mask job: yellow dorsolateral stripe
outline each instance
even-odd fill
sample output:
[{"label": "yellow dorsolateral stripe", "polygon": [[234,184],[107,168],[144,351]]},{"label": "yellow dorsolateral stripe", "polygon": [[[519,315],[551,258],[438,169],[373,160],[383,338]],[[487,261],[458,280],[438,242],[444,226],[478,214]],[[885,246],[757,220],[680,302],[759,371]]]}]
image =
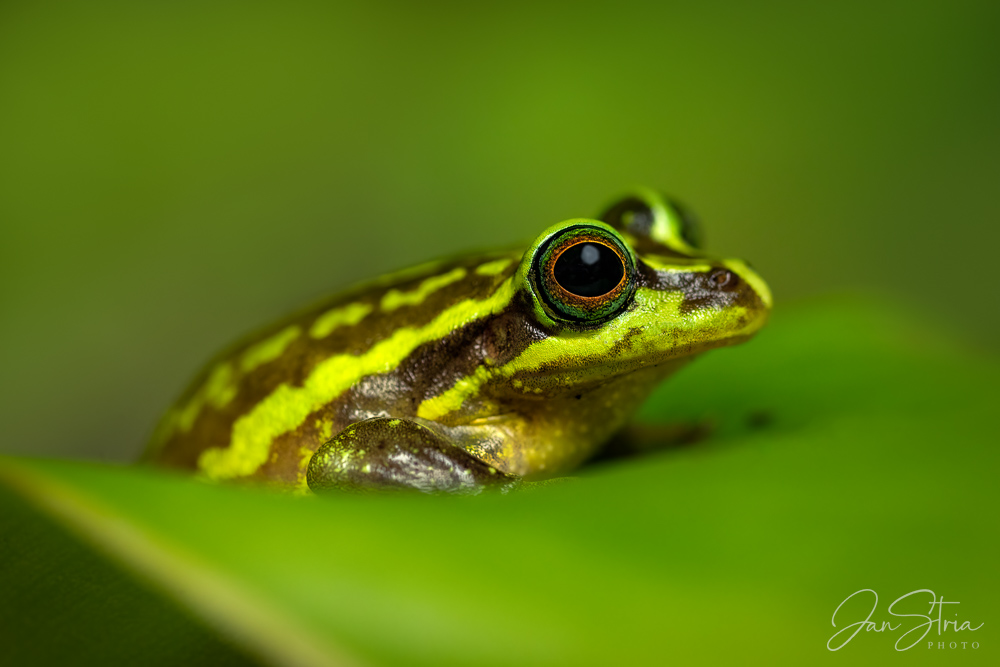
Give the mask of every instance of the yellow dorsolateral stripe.
[{"label": "yellow dorsolateral stripe", "polygon": [[446,273],[427,278],[414,290],[405,292],[395,289],[389,290],[383,297],[380,304],[382,311],[391,311],[406,305],[415,305],[421,303],[432,293],[465,277],[467,273],[466,268],[458,267]]},{"label": "yellow dorsolateral stripe", "polygon": [[311,337],[319,339],[324,338],[341,326],[355,325],[367,316],[374,308],[369,304],[363,303],[353,303],[348,305],[332,309],[319,316],[315,321],[309,331]]},{"label": "yellow dorsolateral stripe", "polygon": [[509,303],[514,291],[512,280],[508,278],[493,295],[483,301],[465,300],[444,311],[431,322],[421,328],[401,328],[360,356],[344,354],[332,356],[317,365],[301,387],[283,384],[234,423],[229,447],[208,449],[199,456],[198,468],[212,479],[226,479],[251,475],[266,461],[272,441],[277,437],[298,427],[313,412],[334,399],[364,376],[391,371],[419,345],[444,336],[465,324],[497,312]]},{"label": "yellow dorsolateral stripe", "polygon": [[[158,427],[153,439],[153,450],[157,448],[177,431],[188,432],[206,405],[210,405],[216,408],[223,408],[234,398],[238,390],[237,383],[242,375],[250,372],[261,365],[280,357],[290,344],[301,335],[301,328],[294,324],[265,340],[250,347],[239,357],[238,364],[223,362],[215,366],[204,383],[187,402],[183,407],[174,407]],[[239,372],[234,368],[238,366]]]},{"label": "yellow dorsolateral stripe", "polygon": [[502,373],[504,369],[493,369],[487,366],[479,366],[472,374],[459,380],[452,387],[438,395],[422,402],[418,408],[417,417],[433,421],[461,407],[464,401],[478,393],[481,386],[498,373]]},{"label": "yellow dorsolateral stripe", "polygon": [[510,258],[503,258],[484,263],[480,265],[475,269],[475,273],[479,275],[497,275],[501,273],[505,270],[515,261],[511,256]]},{"label": "yellow dorsolateral stripe", "polygon": [[233,364],[228,361],[215,365],[206,380],[188,400],[183,406],[178,405],[171,408],[163,417],[157,426],[144,457],[153,456],[177,432],[189,432],[198,416],[206,405],[211,405],[217,408],[223,408],[236,396],[237,389]]},{"label": "yellow dorsolateral stripe", "polygon": [[223,362],[213,368],[208,378],[187,403],[177,414],[175,426],[184,432],[189,431],[197,417],[206,404],[219,408],[225,407],[235,396],[237,391],[234,371],[231,363]]},{"label": "yellow dorsolateral stripe", "polygon": [[665,271],[674,273],[705,272],[712,270],[713,265],[704,258],[688,258],[668,257],[660,255],[651,254],[647,254],[640,257],[644,263],[658,271]]},{"label": "yellow dorsolateral stripe", "polygon": [[299,337],[302,331],[298,325],[292,325],[282,330],[265,340],[250,346],[240,357],[240,370],[244,373],[248,373],[260,366],[281,356],[290,344]]}]

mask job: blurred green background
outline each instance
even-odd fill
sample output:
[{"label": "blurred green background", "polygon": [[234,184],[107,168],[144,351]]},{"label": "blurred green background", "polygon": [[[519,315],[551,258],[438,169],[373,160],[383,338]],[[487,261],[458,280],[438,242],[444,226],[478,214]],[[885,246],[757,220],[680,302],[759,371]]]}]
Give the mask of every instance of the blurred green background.
[{"label": "blurred green background", "polygon": [[713,252],[750,259],[770,283],[781,305],[818,293],[847,290],[888,293],[925,311],[925,319],[971,345],[996,349],[1000,342],[992,264],[998,242],[1000,151],[1000,5],[994,2],[688,3],[305,3],[20,3],[7,1],[0,8],[0,452],[129,460],[138,454],[160,412],[211,353],[247,330],[355,281],[436,256],[528,239],[555,220],[595,213],[604,200],[634,182],[670,191],[700,213]]}]

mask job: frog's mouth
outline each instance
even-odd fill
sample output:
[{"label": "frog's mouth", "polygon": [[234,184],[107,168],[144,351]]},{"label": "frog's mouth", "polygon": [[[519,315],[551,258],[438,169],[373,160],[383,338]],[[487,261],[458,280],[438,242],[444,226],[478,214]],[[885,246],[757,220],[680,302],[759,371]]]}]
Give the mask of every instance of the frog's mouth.
[{"label": "frog's mouth", "polygon": [[[645,332],[638,330],[623,336],[613,350],[605,353],[583,358],[572,364],[553,362],[541,365],[530,374],[537,376],[557,376],[569,374],[590,377],[609,378],[688,359],[712,349],[737,344],[751,338],[754,333],[735,333],[729,336],[706,338],[699,340],[688,340],[663,348],[648,340],[644,342],[634,342],[644,336]],[[662,340],[663,336],[657,337]]]},{"label": "frog's mouth", "polygon": [[[722,309],[717,304],[701,305],[683,314],[680,322],[653,314],[609,337],[608,332],[594,333],[601,341],[590,344],[580,343],[578,350],[568,350],[560,356],[529,365],[516,364],[506,378],[517,387],[544,388],[565,387],[568,392],[574,388],[599,386],[624,376],[641,372],[669,374],[701,353],[717,348],[738,344],[749,339],[765,324],[769,312],[755,295],[755,307],[736,306]],[[568,348],[572,348],[574,341],[561,341]]]}]

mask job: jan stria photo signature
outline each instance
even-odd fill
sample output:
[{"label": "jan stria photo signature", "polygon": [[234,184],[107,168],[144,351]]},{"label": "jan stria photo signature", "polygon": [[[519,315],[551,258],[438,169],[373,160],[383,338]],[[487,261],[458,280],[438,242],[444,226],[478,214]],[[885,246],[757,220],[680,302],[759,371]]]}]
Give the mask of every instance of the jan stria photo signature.
[{"label": "jan stria photo signature", "polygon": [[[896,651],[905,651],[919,644],[936,625],[939,636],[947,632],[973,632],[983,627],[983,623],[974,626],[968,621],[959,621],[955,612],[955,620],[943,619],[945,605],[959,605],[958,601],[946,601],[943,595],[939,597],[931,589],[918,589],[899,597],[888,606],[887,611],[890,616],[899,619],[914,619],[895,622],[884,620],[879,623],[871,619],[878,605],[878,594],[872,589],[861,589],[851,594],[840,603],[834,612],[831,621],[835,628],[841,628],[828,639],[827,648],[831,651],[837,651],[844,647],[862,630],[869,632],[895,632],[905,630],[895,641]],[[872,601],[866,617],[839,627],[838,620],[843,624],[854,619],[844,619],[846,612],[838,619],[838,615],[849,600],[865,594],[870,594]],[[904,613],[922,602],[930,604],[927,613]],[[978,642],[973,642],[973,648],[978,648]],[[933,648],[933,640],[927,648]]]}]

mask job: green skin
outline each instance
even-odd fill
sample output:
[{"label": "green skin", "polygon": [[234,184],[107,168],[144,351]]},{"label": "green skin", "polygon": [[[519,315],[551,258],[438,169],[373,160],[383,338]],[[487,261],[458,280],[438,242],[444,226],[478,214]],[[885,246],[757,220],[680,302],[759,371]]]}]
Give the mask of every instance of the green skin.
[{"label": "green skin", "polygon": [[[741,260],[711,260],[693,246],[693,230],[683,210],[651,191],[640,188],[607,209],[602,220],[574,219],[547,228],[526,251],[490,253],[421,266],[340,296],[270,327],[218,357],[163,419],[144,458],[151,463],[193,470],[213,480],[253,480],[308,491],[397,488],[434,492],[476,493],[488,487],[513,488],[525,480],[540,480],[564,474],[591,456],[620,429],[658,383],[702,351],[747,340],[766,322],[772,299],[765,282]],[[622,277],[613,293],[596,295],[567,293],[554,270],[561,252],[585,238],[604,246]]]}]

